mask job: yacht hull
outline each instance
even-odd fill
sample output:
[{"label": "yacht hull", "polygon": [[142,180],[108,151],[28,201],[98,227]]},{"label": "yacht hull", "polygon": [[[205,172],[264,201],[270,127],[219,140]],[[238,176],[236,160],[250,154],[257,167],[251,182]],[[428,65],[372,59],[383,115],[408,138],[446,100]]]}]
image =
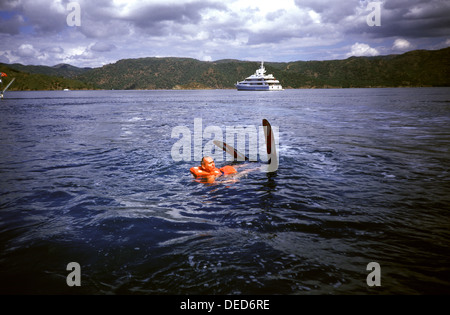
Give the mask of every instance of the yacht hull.
[{"label": "yacht hull", "polygon": [[236,89],[239,91],[281,91],[284,89],[280,86],[257,86],[239,85],[240,84],[236,85]]}]

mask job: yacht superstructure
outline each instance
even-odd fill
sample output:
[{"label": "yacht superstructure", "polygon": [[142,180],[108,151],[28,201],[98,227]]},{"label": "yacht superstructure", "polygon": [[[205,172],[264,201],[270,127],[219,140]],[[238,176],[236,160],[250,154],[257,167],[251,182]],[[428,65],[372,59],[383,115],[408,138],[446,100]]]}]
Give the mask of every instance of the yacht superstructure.
[{"label": "yacht superstructure", "polygon": [[283,90],[283,89],[279,81],[271,74],[265,74],[266,72],[263,61],[261,63],[261,67],[252,75],[248,77],[244,80],[236,83],[236,87],[238,91],[275,91],[273,90],[279,91]]}]

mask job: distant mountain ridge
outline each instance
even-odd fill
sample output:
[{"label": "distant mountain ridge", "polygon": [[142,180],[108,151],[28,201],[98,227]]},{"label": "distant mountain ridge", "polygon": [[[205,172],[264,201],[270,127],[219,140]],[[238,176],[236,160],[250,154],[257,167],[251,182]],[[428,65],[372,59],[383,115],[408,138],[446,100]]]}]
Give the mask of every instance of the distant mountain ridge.
[{"label": "distant mountain ridge", "polygon": [[93,68],[81,68],[77,67],[67,64],[60,64],[50,67],[48,66],[24,65],[16,63],[11,65],[3,64],[11,68],[18,71],[25,72],[33,74],[41,74],[53,76],[58,76],[68,78],[74,78],[79,75]]},{"label": "distant mountain ridge", "polygon": [[88,69],[84,69],[71,66],[66,68],[66,67],[29,66],[25,66],[20,64],[13,64],[9,65],[0,63],[0,72],[6,73],[7,77],[3,78],[3,83],[6,84],[13,78],[17,80],[10,86],[9,91],[17,90],[22,91],[47,90],[56,90],[69,89],[78,90],[95,89],[96,86],[87,84],[75,78],[76,76]]},{"label": "distant mountain ridge", "polygon": [[[0,64],[0,72],[14,71],[20,77],[10,89],[39,90],[66,88],[75,89],[210,89],[221,89],[234,88],[235,83],[254,73],[259,66],[259,62],[254,62],[226,59],[209,62],[188,58],[162,58],[150,57],[135,59],[125,59],[97,68],[79,68],[64,63],[52,67],[44,66],[27,66],[19,64]],[[403,87],[450,86],[450,47],[438,50],[417,50],[398,55],[367,57],[352,57],[342,60],[279,62],[265,62],[264,64],[268,73],[272,73],[280,81],[284,88],[343,88],[384,87]],[[45,80],[53,82],[49,85]]]}]

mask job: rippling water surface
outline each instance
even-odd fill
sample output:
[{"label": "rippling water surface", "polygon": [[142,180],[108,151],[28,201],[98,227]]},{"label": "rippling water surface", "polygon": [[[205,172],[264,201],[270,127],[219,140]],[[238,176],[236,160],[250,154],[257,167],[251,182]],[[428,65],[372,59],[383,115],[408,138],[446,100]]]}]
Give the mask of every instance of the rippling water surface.
[{"label": "rippling water surface", "polygon": [[[8,92],[0,107],[0,293],[177,294],[399,294],[450,293],[450,153],[450,89],[446,88],[404,89],[289,90],[272,93],[239,92],[232,90],[206,91],[83,91],[61,92]],[[194,181],[188,170],[199,162],[173,161],[171,154],[172,145],[179,139],[170,137],[174,126],[186,126],[194,134],[194,118],[202,118],[203,126],[259,126],[264,117],[279,128],[279,169],[275,174],[253,171],[233,182],[218,182],[208,186]],[[68,262],[78,262],[81,267],[81,287],[73,288],[66,285]],[[381,287],[369,287],[366,281],[369,262],[379,262],[381,269]]]}]

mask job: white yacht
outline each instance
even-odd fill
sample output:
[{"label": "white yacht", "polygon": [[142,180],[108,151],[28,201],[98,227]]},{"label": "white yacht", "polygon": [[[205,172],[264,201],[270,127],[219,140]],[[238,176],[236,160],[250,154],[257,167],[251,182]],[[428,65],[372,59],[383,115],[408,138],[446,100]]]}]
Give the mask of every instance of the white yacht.
[{"label": "white yacht", "polygon": [[279,81],[271,74],[265,74],[266,72],[263,61],[261,63],[261,67],[256,70],[255,74],[248,77],[244,80],[236,83],[236,87],[238,91],[272,91],[274,90],[279,91],[283,90],[283,89]]}]

